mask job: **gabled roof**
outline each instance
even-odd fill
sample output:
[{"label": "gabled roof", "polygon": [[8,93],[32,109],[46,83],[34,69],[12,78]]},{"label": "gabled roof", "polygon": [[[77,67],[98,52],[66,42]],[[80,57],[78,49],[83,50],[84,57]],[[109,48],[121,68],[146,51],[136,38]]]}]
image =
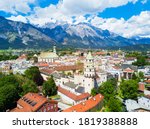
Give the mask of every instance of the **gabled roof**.
[{"label": "gabled roof", "polygon": [[77,70],[82,70],[84,66],[85,65],[82,64],[78,65],[72,65],[64,66],[60,66],[54,67],[54,70],[59,71],[64,71]]},{"label": "gabled roof", "polygon": [[135,71],[130,68],[127,68],[123,70],[123,72],[132,73]]},{"label": "gabled roof", "polygon": [[[36,111],[47,102],[54,103],[54,101],[54,100],[51,101],[50,99],[50,101],[46,98],[43,96],[36,93],[27,93],[27,94],[20,99],[19,99],[17,103],[17,104],[20,106],[12,110],[12,112],[34,112]],[[57,101],[55,101],[55,102],[57,105]]]},{"label": "gabled roof", "polygon": [[86,101],[71,107],[63,111],[64,112],[84,112],[88,111],[93,108],[97,106],[99,103],[103,101],[104,98],[105,97],[100,94],[99,94],[95,96]]},{"label": "gabled roof", "polygon": [[122,70],[129,68],[132,70],[137,71],[137,66],[135,66],[128,64],[123,64],[121,65],[121,69],[124,69]]},{"label": "gabled roof", "polygon": [[70,91],[63,88],[59,86],[58,87],[58,91],[68,97],[75,101],[77,101],[85,99],[91,96],[90,95],[89,93],[82,93],[81,95],[77,95],[71,92]]},{"label": "gabled roof", "polygon": [[54,73],[54,70],[50,69],[41,69],[40,72],[47,75],[52,75],[50,74]]}]

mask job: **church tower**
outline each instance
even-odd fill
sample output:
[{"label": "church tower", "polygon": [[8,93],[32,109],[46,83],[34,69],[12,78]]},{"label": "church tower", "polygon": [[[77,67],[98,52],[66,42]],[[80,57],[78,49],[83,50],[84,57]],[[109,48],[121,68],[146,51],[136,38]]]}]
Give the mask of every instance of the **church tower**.
[{"label": "church tower", "polygon": [[91,93],[91,90],[95,87],[96,88],[97,87],[96,74],[95,68],[94,65],[94,58],[91,53],[92,52],[89,52],[85,60],[84,67],[84,82],[85,92]]},{"label": "church tower", "polygon": [[93,78],[97,75],[95,73],[94,62],[94,58],[91,53],[92,52],[89,52],[86,58],[84,66],[84,76],[87,78]]},{"label": "church tower", "polygon": [[56,46],[53,46],[53,53],[57,53],[56,50]]}]

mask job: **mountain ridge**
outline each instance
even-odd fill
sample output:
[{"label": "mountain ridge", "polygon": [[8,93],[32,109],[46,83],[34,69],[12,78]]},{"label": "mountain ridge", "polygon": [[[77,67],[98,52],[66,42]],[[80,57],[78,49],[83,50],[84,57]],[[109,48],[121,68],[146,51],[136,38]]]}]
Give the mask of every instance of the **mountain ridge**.
[{"label": "mountain ridge", "polygon": [[108,48],[115,47],[121,47],[133,45],[144,44],[150,44],[150,40],[149,38],[145,39],[143,38],[138,40],[125,38],[121,36],[109,31],[110,30],[103,30],[89,24],[85,23],[80,23],[75,25],[65,24],[62,25],[58,24],[52,24],[50,23],[42,27],[38,27],[30,24],[28,23],[17,22],[5,19],[5,18],[0,16],[0,22],[1,20],[0,29],[0,49],[8,49],[9,47],[17,49],[24,48],[34,48],[38,49],[43,48],[48,48],[53,46],[54,44],[60,47],[65,47],[69,46],[79,48],[105,48],[110,47]]}]

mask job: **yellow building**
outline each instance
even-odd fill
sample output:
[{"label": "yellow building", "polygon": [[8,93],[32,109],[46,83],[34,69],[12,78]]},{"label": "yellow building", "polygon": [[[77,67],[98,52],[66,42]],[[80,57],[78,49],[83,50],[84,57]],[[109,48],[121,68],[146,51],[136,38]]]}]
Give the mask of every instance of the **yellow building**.
[{"label": "yellow building", "polygon": [[38,62],[45,62],[50,63],[51,62],[55,62],[55,60],[59,59],[59,55],[58,57],[56,50],[56,46],[53,47],[53,52],[42,52],[38,57]]}]

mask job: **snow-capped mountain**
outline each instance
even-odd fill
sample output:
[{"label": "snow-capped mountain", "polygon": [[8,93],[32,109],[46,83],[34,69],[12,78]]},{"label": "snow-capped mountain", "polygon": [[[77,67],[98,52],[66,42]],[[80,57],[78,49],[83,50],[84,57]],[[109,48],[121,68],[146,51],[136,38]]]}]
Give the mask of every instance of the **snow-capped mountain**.
[{"label": "snow-capped mountain", "polygon": [[56,43],[55,41],[43,33],[37,28],[29,24],[26,24],[21,22],[17,22],[5,19],[4,17],[0,17],[0,49],[6,49],[10,47],[13,48],[46,48],[51,46]]},{"label": "snow-capped mountain", "polygon": [[102,30],[91,25],[86,23],[80,23],[76,25],[65,24],[56,26],[52,28],[51,26],[45,26],[40,29],[44,32],[42,33],[44,33],[50,37],[51,37],[61,44],[73,46],[84,47],[90,47],[92,48],[112,46],[125,46],[130,45],[135,43],[133,42],[128,39],[122,37],[116,34],[112,33],[107,30]]},{"label": "snow-capped mountain", "polygon": [[13,48],[48,48],[53,46],[54,44],[60,47],[64,46],[68,47],[81,48],[106,48],[130,46],[144,44],[150,44],[150,40],[149,38],[131,39],[125,38],[109,31],[107,30],[103,30],[86,23],[73,24],[61,23],[48,23],[45,25],[41,27],[38,26],[34,26],[30,24],[25,24],[25,23],[8,20],[2,17],[0,17],[0,22],[1,20],[0,27],[0,49],[6,49],[10,47]]}]

